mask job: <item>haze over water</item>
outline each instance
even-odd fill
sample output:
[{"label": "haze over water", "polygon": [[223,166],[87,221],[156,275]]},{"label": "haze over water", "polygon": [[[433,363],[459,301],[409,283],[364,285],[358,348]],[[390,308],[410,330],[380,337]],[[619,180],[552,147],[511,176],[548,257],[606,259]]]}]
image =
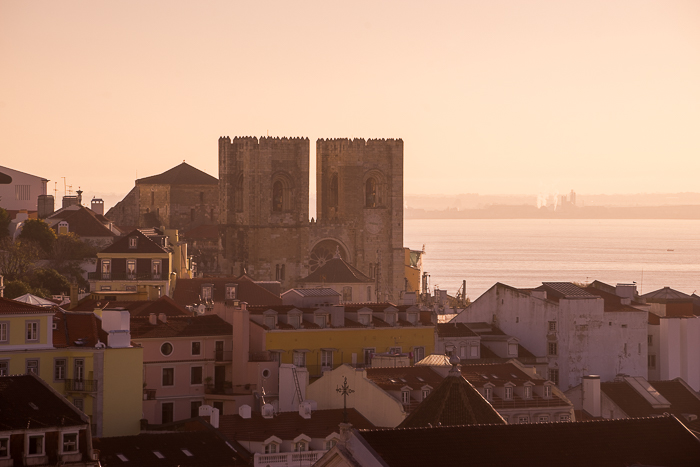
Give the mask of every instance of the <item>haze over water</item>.
[{"label": "haze over water", "polygon": [[424,271],[430,274],[430,289],[438,286],[452,295],[456,293],[463,279],[467,281],[467,295],[474,300],[498,281],[516,287],[536,287],[546,281],[566,281],[589,282],[597,279],[610,284],[636,282],[639,293],[646,293],[667,286],[689,294],[700,288],[700,220],[534,219],[406,219],[404,233],[404,244],[412,249],[421,249],[424,243],[426,254],[423,258]]}]

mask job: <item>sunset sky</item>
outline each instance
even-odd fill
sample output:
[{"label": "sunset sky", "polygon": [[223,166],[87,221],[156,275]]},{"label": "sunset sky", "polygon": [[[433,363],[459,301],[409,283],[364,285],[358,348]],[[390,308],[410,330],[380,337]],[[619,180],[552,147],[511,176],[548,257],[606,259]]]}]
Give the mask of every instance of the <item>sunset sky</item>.
[{"label": "sunset sky", "polygon": [[64,175],[75,190],[80,185],[88,197],[103,196],[109,206],[133,187],[134,179],[162,172],[183,161],[218,177],[217,140],[219,136],[308,136],[314,158],[317,137],[404,138],[405,193],[539,193],[543,192],[618,193],[700,191],[697,180],[700,164],[700,1],[624,1],[385,1],[319,2],[263,1],[0,1],[0,164],[50,179],[62,197]]}]

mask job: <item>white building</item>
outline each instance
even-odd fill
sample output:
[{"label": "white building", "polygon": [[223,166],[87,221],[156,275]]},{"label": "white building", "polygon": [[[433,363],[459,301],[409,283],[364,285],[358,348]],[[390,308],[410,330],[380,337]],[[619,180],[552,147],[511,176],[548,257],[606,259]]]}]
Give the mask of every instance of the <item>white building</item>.
[{"label": "white building", "polygon": [[455,318],[456,322],[472,322],[481,321],[492,322],[508,335],[516,337],[520,344],[537,356],[546,356],[548,361],[548,374],[544,376],[564,390],[580,384],[582,375],[599,374],[604,382],[612,380],[620,373],[647,376],[647,313],[631,306],[630,298],[625,298],[590,287],[584,289],[572,283],[562,282],[547,282],[535,289],[517,289],[498,282]]},{"label": "white building", "polygon": [[38,195],[47,195],[47,185],[48,179],[32,175],[15,170],[6,167],[0,166],[0,207],[9,210],[17,210],[38,211]]},{"label": "white building", "polygon": [[668,316],[660,317],[653,313],[649,313],[648,340],[648,380],[671,380],[677,378],[681,378],[696,391],[700,391],[700,318],[693,316]]}]

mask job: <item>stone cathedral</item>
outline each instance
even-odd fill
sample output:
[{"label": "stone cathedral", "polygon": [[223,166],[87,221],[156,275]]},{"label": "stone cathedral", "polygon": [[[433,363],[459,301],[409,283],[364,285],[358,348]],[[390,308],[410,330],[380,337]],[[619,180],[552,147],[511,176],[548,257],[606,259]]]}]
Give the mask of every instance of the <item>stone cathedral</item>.
[{"label": "stone cathedral", "polygon": [[317,219],[309,221],[309,181],[310,143],[308,138],[246,137],[220,137],[219,142],[219,220],[222,251],[219,264],[224,273],[237,274],[245,272],[255,280],[280,280],[283,290],[296,286],[297,282],[338,254],[347,262],[376,281],[376,300],[397,302],[404,285],[403,214],[403,141],[399,139],[319,139],[316,144]]}]

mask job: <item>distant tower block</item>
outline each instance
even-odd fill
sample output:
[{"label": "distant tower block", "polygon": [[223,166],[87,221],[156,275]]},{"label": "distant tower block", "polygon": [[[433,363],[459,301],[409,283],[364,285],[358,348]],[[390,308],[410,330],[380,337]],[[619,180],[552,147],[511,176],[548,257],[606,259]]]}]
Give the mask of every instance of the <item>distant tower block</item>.
[{"label": "distant tower block", "polygon": [[54,212],[54,199],[53,195],[38,195],[38,218],[42,219],[46,218]]},{"label": "distant tower block", "polygon": [[97,214],[102,215],[104,215],[104,201],[101,199],[97,198],[93,198],[91,201],[91,210]]}]

